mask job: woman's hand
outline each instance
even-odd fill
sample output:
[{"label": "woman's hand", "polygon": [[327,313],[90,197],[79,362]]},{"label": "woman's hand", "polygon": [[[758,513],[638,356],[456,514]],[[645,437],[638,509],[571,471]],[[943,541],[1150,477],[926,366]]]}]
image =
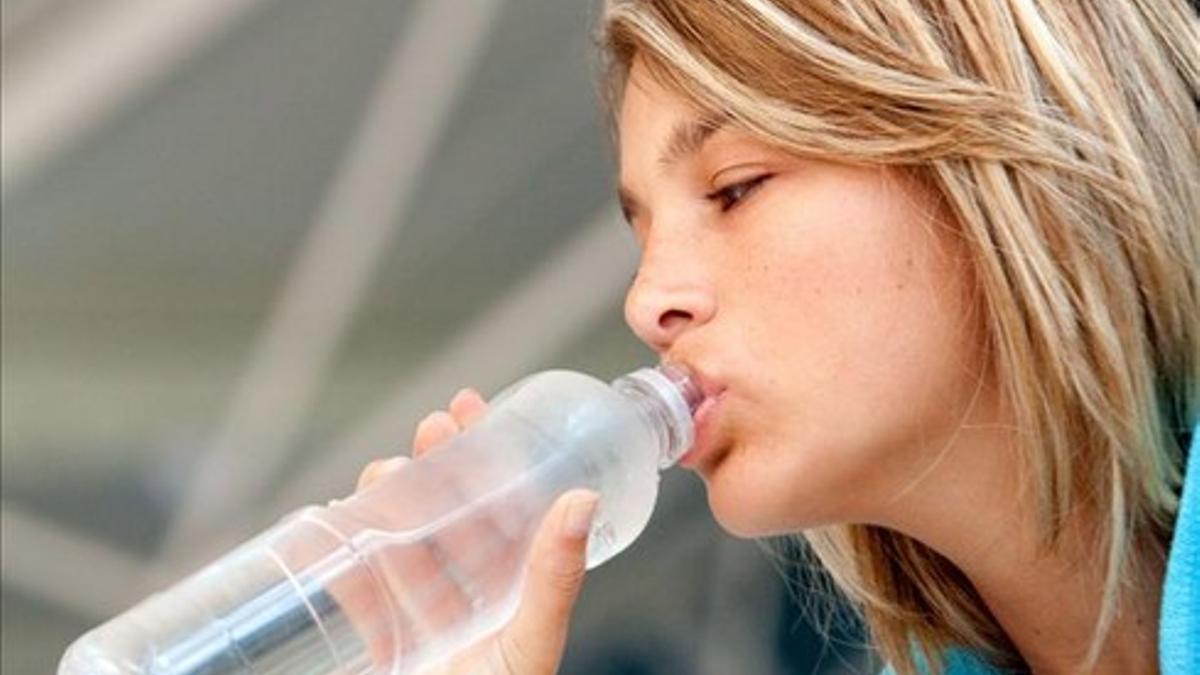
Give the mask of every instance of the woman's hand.
[{"label": "woman's hand", "polygon": [[[485,673],[493,675],[544,675],[556,672],[564,649],[570,615],[583,581],[585,570],[585,548],[598,494],[587,490],[573,490],[559,497],[544,518],[533,540],[520,604],[514,619],[500,630],[428,672],[449,675]],[[446,411],[435,411],[418,423],[413,442],[413,457],[419,457],[477,421],[487,409],[486,401],[473,389],[463,389],[454,396]],[[383,475],[410,460],[404,456],[370,463],[360,475],[358,490],[366,487]]]}]

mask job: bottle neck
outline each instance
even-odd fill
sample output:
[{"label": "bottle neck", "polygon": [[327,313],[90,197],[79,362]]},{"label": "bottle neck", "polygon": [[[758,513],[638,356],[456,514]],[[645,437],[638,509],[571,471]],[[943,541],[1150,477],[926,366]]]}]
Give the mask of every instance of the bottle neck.
[{"label": "bottle neck", "polygon": [[672,466],[691,446],[694,440],[694,425],[692,416],[703,400],[703,395],[682,366],[664,363],[654,368],[643,368],[616,379],[612,384],[615,389],[632,400],[644,418],[657,435],[659,451],[658,462],[660,470]]}]

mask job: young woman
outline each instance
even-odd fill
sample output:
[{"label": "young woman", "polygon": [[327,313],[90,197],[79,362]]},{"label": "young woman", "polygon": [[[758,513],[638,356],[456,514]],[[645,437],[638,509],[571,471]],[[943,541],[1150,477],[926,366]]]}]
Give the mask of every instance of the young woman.
[{"label": "young woman", "polygon": [[[1161,623],[1163,669],[1185,667],[1200,646],[1197,627],[1200,587],[1200,503],[1180,510],[1180,495],[1199,500],[1200,476],[1185,484],[1185,458],[1200,411],[1200,34],[1195,13],[1181,0],[1060,1],[1054,0],[629,1],[612,2],[605,9],[603,39],[620,159],[620,199],[644,254],[625,307],[628,323],[662,358],[689,365],[714,399],[686,464],[705,480],[713,514],[728,531],[748,537],[794,533],[804,538],[865,618],[879,651],[897,672],[1157,672]],[[549,673],[556,669],[583,569],[582,548],[594,496],[575,492],[559,500],[538,536],[520,614],[508,628],[450,668],[456,672]],[[486,404],[469,389],[418,427],[414,445],[419,453],[475,419]]]}]

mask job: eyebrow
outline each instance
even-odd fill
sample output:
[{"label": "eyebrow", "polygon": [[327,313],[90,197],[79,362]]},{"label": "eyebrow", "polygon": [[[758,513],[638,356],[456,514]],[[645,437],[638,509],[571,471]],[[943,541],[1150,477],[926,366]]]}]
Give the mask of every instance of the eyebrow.
[{"label": "eyebrow", "polygon": [[[699,119],[682,121],[676,124],[663,148],[658,160],[659,166],[670,166],[699,151],[708,139],[725,125],[725,119],[713,116]],[[632,213],[641,209],[640,204],[626,188],[619,186],[618,197],[625,220],[632,225]]]},{"label": "eyebrow", "polygon": [[689,120],[678,123],[673,130],[658,160],[660,165],[668,165],[676,163],[686,157],[699,151],[707,140],[717,131],[724,126],[724,121],[715,117],[707,117],[697,120]]}]

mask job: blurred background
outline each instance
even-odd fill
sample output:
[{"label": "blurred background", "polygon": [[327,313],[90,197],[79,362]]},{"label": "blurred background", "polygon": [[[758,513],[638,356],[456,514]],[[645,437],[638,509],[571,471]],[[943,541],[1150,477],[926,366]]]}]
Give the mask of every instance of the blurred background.
[{"label": "blurred background", "polygon": [[[614,204],[613,153],[596,92],[592,38],[599,2],[580,0],[0,0],[3,12],[2,243],[2,672],[50,673],[70,640],[299,506],[347,493],[364,464],[408,446],[415,423],[466,384],[490,394],[524,374],[549,367],[575,368],[609,379],[655,359],[622,322],[621,301],[637,262],[637,249]],[[794,571],[758,544],[725,536],[710,519],[701,483],[686,472],[671,472],[649,530],[628,552],[592,573],[580,601],[562,673],[868,673],[872,666],[853,625],[813,628],[803,608],[828,601],[823,593],[789,593]]]}]

